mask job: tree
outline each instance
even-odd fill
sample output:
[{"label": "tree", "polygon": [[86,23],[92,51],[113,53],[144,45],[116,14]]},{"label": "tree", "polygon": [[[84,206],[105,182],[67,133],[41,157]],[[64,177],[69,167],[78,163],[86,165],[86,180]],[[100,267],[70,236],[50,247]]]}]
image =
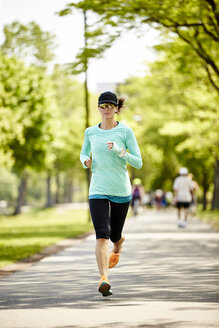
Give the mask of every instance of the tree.
[{"label": "tree", "polygon": [[[173,42],[169,42],[163,46],[156,47],[160,54],[160,58],[154,63],[150,65],[150,73],[144,78],[129,79],[125,85],[121,87],[120,92],[128,97],[129,108],[129,116],[140,115],[142,119],[139,139],[143,148],[143,158],[146,157],[146,163],[156,163],[156,169],[146,167],[147,175],[154,177],[150,182],[150,187],[156,188],[161,187],[165,189],[170,187],[180,165],[185,165],[192,171],[202,188],[203,192],[203,203],[206,207],[206,194],[212,181],[213,171],[213,164],[218,160],[219,156],[218,149],[219,132],[218,119],[218,96],[214,89],[207,82],[200,64],[199,60],[192,60],[193,56],[189,47],[177,38]],[[151,148],[156,151],[147,152]]]},{"label": "tree", "polygon": [[[108,0],[110,1],[100,0],[93,1],[89,0],[82,0],[75,3],[69,3],[68,8],[74,7],[86,10],[90,10],[98,14],[102,23],[109,25],[117,30],[118,35],[125,29],[135,29],[144,24],[148,24],[162,31],[170,40],[173,36],[168,32],[172,32],[188,46],[189,52],[189,57],[192,58],[191,63],[195,62],[199,67],[198,72],[202,70],[213,88],[218,92],[219,90],[219,59],[218,55],[219,45],[219,16],[218,3],[213,0],[201,0],[183,1],[167,0],[160,2],[155,2],[151,0],[139,0],[133,1],[129,0],[121,1]],[[216,150],[215,173],[215,183],[214,200],[219,199],[219,180],[218,155]],[[215,204],[218,201],[213,201],[213,206],[219,208],[219,202]],[[214,94],[213,89],[208,90]],[[202,81],[205,79],[202,76]]]},{"label": "tree", "polygon": [[56,114],[55,130],[56,130],[55,140],[51,145],[49,152],[52,154],[54,159],[50,168],[51,170],[51,174],[56,174],[57,188],[57,200],[60,200],[59,194],[60,196],[59,188],[60,174],[65,174],[65,199],[71,200],[72,196],[73,185],[72,185],[74,176],[79,175],[78,159],[79,157],[81,146],[81,141],[83,138],[84,117],[83,108],[84,104],[83,97],[83,89],[81,84],[74,79],[65,67],[56,64],[52,75],[53,85],[55,92],[55,99],[58,110]]},{"label": "tree", "polygon": [[1,95],[0,102],[1,118],[0,123],[1,147],[2,152],[10,155],[13,170],[21,179],[19,187],[19,193],[15,213],[16,214],[20,213],[20,208],[23,202],[27,181],[28,173],[29,169],[42,170],[45,162],[47,146],[52,140],[52,130],[51,126],[52,114],[52,92],[51,83],[49,79],[42,70],[33,66],[25,67],[24,64],[15,57],[9,58],[1,54],[0,57],[0,83]]},{"label": "tree", "polygon": [[16,56],[23,60],[29,64],[34,64],[40,67],[46,68],[47,64],[55,57],[53,52],[55,48],[54,39],[56,37],[49,32],[45,32],[41,30],[40,26],[35,22],[31,22],[26,25],[20,24],[17,20],[12,23],[4,26],[4,32],[5,40],[1,46],[1,49],[4,54],[8,56]]},{"label": "tree", "polygon": [[[191,158],[190,163],[194,166],[195,162],[199,172],[204,194],[203,195],[203,202],[205,208],[206,202],[206,194],[210,186],[210,178],[212,182],[213,170],[215,166],[214,191],[217,198],[213,197],[212,208],[219,208],[219,202],[215,200],[219,198],[219,187],[217,183],[217,171],[219,155],[219,127],[217,118],[219,114],[217,103],[218,103],[218,95],[212,86],[208,84],[201,68],[199,61],[194,59],[188,46],[176,39],[175,42],[162,47],[170,62],[170,58],[175,62],[177,70],[182,76],[182,80],[180,84],[180,88],[185,95],[184,103],[187,104],[189,111],[183,121],[173,122],[168,123],[164,129],[169,135],[184,135],[185,139],[178,145],[176,150],[180,150],[187,157],[190,153]],[[198,167],[202,162],[202,171]]]},{"label": "tree", "polygon": [[[34,22],[30,22],[28,25],[24,25],[16,21],[10,24],[9,24],[4,27],[4,32],[5,40],[1,47],[2,53],[8,57],[14,58],[14,56],[18,57],[28,65],[32,64],[38,67],[38,74],[40,69],[46,70],[48,64],[54,57],[53,51],[55,47],[54,42],[54,37],[51,33],[42,31],[39,25]],[[18,211],[20,211],[20,206],[23,200],[25,192],[23,192],[26,188],[28,174],[24,174],[23,181],[21,181],[21,185],[23,183],[23,187],[19,187],[18,206]],[[16,82],[16,75],[19,76],[18,72],[14,71],[15,77]],[[19,89],[19,80],[17,85],[14,86]],[[36,82],[32,88],[33,89],[35,88]],[[31,68],[34,70],[34,67]]]},{"label": "tree", "polygon": [[99,15],[101,21],[115,28],[118,34],[121,33],[122,28],[129,29],[135,29],[144,24],[148,24],[155,28],[175,33],[182,40],[189,45],[193,53],[193,57],[198,56],[212,86],[219,92],[219,65],[218,52],[219,48],[218,44],[219,38],[219,12],[217,0],[199,0],[185,1],[167,0],[163,1],[143,0],[137,0],[133,1],[129,0],[116,1],[112,0],[107,1],[103,0],[82,0],[75,3],[69,3],[68,8],[74,7],[86,10],[91,10]]},{"label": "tree", "polygon": [[[85,120],[85,129],[90,126],[90,110],[89,103],[88,80],[88,72],[89,64],[90,60],[94,58],[98,58],[102,57],[104,51],[109,48],[116,35],[111,35],[106,39],[107,34],[105,25],[101,22],[96,20],[96,17],[88,17],[87,9],[82,7],[81,9],[83,13],[84,21],[84,46],[79,52],[76,57],[76,60],[68,65],[71,73],[76,74],[84,73],[85,77],[84,81],[84,85],[85,113],[86,113]],[[65,9],[60,11],[59,14],[61,16],[72,14],[72,4],[67,5]],[[90,169],[86,169],[87,179],[87,195],[89,191],[90,173]],[[90,220],[90,215],[88,211],[88,220]]]}]

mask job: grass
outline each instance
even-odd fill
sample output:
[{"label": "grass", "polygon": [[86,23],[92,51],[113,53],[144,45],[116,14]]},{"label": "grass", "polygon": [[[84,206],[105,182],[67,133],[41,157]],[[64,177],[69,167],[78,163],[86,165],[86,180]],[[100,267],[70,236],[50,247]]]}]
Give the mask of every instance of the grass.
[{"label": "grass", "polygon": [[214,227],[215,229],[219,230],[219,210],[203,210],[205,211],[198,210],[197,216],[203,221],[208,223]]},{"label": "grass", "polygon": [[66,210],[62,213],[56,209],[52,208],[50,209],[40,210],[36,210],[32,212],[21,214],[17,216],[0,216],[0,268],[32,255],[43,250],[44,248],[53,244],[63,239],[68,238],[75,237],[81,234],[92,230],[92,224],[88,222],[86,209],[80,210]]}]

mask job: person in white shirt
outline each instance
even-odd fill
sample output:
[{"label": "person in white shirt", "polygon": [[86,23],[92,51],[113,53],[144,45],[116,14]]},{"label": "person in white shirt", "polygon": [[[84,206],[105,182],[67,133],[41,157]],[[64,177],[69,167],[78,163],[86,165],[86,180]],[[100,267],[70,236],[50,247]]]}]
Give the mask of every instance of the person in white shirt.
[{"label": "person in white shirt", "polygon": [[[173,186],[176,204],[176,206],[178,210],[178,227],[186,227],[189,210],[189,207],[192,200],[193,186],[191,179],[190,180],[188,176],[188,172],[187,168],[183,167],[180,170],[180,176],[177,177],[174,182]],[[181,211],[182,207],[184,210],[184,220],[181,220]]]}]

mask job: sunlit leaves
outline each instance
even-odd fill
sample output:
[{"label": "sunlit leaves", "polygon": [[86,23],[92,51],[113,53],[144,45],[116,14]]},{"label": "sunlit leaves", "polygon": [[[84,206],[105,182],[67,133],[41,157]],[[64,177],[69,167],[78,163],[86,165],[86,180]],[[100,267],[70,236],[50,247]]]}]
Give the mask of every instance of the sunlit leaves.
[{"label": "sunlit leaves", "polygon": [[[151,189],[152,188],[171,186],[172,181],[181,165],[187,166],[193,173],[200,184],[208,188],[212,181],[213,171],[213,164],[219,157],[219,111],[218,104],[219,100],[217,94],[208,82],[200,65],[198,58],[194,58],[190,48],[176,37],[163,40],[163,45],[156,48],[160,55],[155,63],[150,65],[150,73],[143,78],[130,78],[125,85],[120,87],[120,92],[128,97],[128,105],[127,114],[130,119],[136,115],[140,115],[142,120],[135,130],[140,131],[138,139],[143,150],[143,156],[146,167],[144,171],[143,181],[148,188],[148,182]],[[155,152],[147,151],[149,144]],[[159,148],[159,152],[155,151]]]},{"label": "sunlit leaves", "polygon": [[46,64],[54,58],[54,54],[53,51],[55,47],[54,40],[55,37],[51,33],[42,31],[38,24],[34,22],[30,22],[29,24],[25,25],[21,24],[17,21],[10,24],[4,26],[4,32],[5,40],[1,46],[1,50],[8,56],[16,56],[23,60],[28,64],[35,64],[42,67],[46,67]]},{"label": "sunlit leaves", "polygon": [[25,67],[23,63],[14,57],[10,59],[1,54],[0,59],[0,87],[2,91],[0,102],[0,108],[1,116],[0,120],[1,150],[6,156],[10,156],[13,162],[13,166],[16,171],[21,171],[26,167],[42,168],[46,155],[46,144],[50,142],[52,138],[50,123],[51,123],[52,99],[51,84],[41,69],[31,66]]},{"label": "sunlit leaves", "polygon": [[219,92],[219,62],[218,58],[219,48],[219,30],[218,3],[214,1],[198,0],[185,1],[167,0],[163,1],[143,0],[130,0],[118,1],[110,0],[106,1],[102,0],[97,0],[93,1],[87,0],[81,0],[71,4],[69,6],[97,13],[101,18],[103,24],[116,28],[123,29],[135,29],[144,24],[148,24],[155,28],[173,33],[179,36],[191,49],[193,57],[198,57],[203,69],[205,70],[206,76],[214,88]]}]

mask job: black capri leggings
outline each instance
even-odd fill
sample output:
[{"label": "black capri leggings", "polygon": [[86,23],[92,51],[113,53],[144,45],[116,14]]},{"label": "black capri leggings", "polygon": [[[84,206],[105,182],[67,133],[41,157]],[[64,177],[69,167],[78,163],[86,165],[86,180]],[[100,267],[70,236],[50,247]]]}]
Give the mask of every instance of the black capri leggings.
[{"label": "black capri leggings", "polygon": [[89,205],[92,219],[96,234],[96,239],[102,238],[109,239],[114,243],[120,240],[121,238],[122,231],[127,214],[130,202],[122,203],[117,203],[110,201],[106,199],[89,199]]}]

